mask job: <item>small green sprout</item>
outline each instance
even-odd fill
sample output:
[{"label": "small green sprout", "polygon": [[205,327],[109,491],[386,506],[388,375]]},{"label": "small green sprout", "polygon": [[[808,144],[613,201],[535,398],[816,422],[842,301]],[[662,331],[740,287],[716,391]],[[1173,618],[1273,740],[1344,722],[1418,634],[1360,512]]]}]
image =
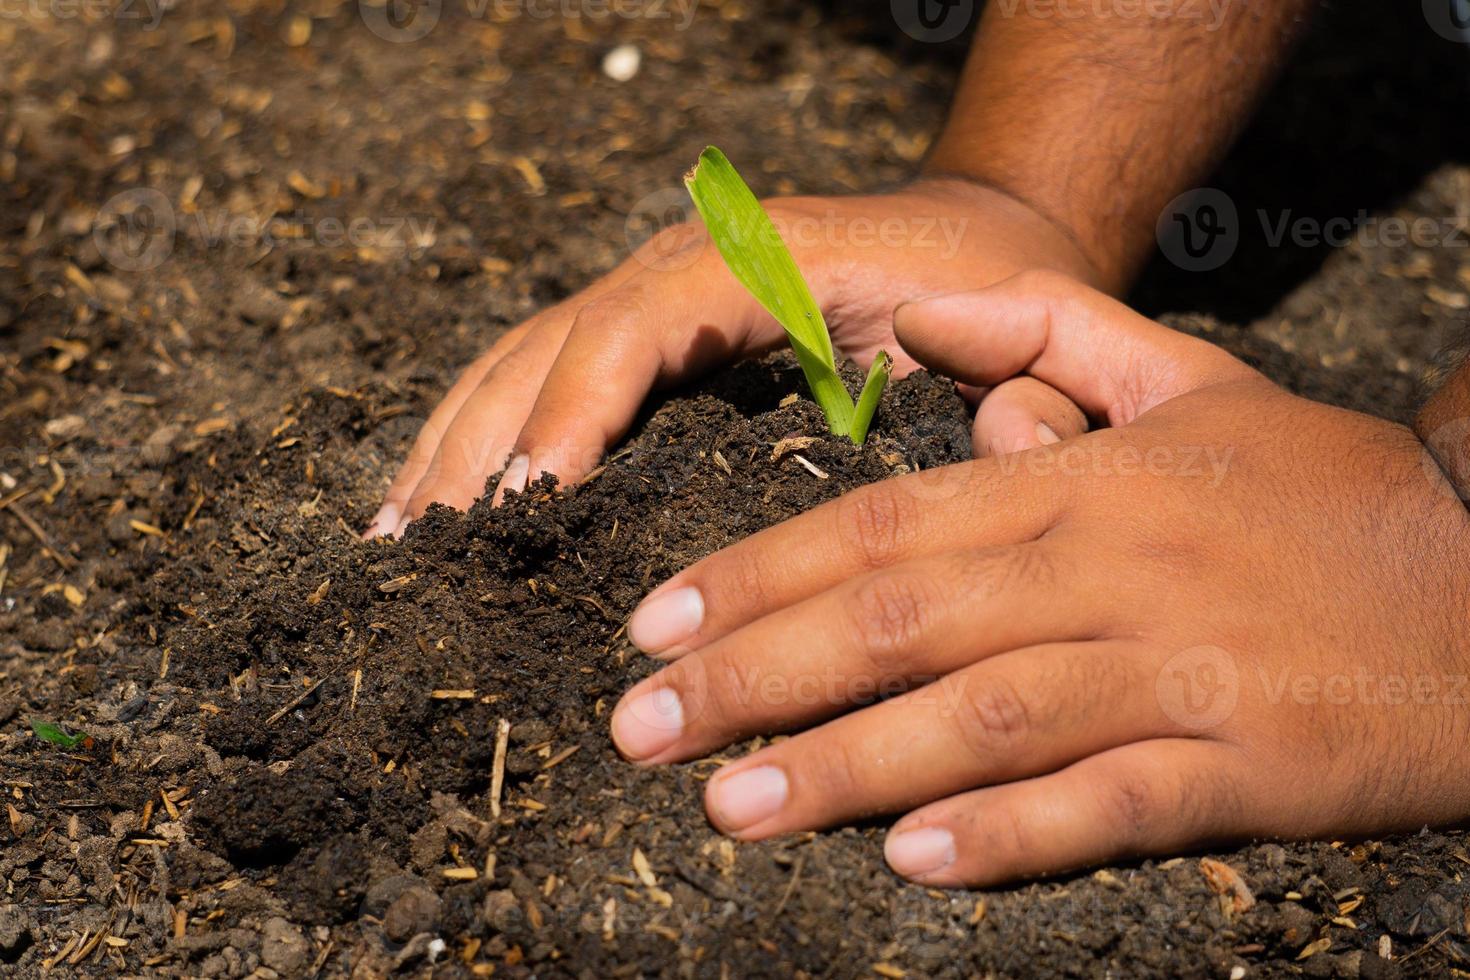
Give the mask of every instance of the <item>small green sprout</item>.
[{"label": "small green sprout", "polygon": [[729,270],[783,327],[817,404],[822,408],[832,434],[849,437],[856,446],[864,442],[892,368],[892,357],[882,350],[877,354],[856,404],[837,371],[831,339],[823,315],[773,223],[731,163],[717,147],[707,147],[685,181],[694,202]]},{"label": "small green sprout", "polygon": [[52,723],[30,718],[29,723],[31,728],[35,735],[45,741],[69,750],[91,741],[91,736],[84,733],[74,734],[69,734],[59,726]]}]

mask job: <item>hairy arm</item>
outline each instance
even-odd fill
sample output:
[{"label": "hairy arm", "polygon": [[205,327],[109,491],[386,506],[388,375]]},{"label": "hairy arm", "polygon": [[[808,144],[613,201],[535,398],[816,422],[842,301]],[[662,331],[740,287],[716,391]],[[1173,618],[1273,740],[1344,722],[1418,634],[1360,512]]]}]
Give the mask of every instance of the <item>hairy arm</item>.
[{"label": "hairy arm", "polygon": [[1114,291],[1125,288],[1148,253],[1157,216],[1170,199],[1205,176],[1228,146],[1275,74],[1316,0],[1103,0],[991,0],[985,11],[948,124],[926,164],[929,174],[961,176],[1007,192],[1049,218],[1070,236],[1097,268],[1099,281]]}]

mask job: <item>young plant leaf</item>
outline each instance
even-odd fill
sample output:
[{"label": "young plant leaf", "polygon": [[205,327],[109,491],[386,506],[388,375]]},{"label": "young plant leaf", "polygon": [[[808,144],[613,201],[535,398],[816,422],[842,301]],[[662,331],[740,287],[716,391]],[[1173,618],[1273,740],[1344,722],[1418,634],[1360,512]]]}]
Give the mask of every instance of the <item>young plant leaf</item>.
[{"label": "young plant leaf", "polygon": [[824,412],[833,435],[851,435],[855,403],[836,369],[833,347],[822,313],[773,223],[728,159],[716,147],[707,147],[685,181],[692,198],[724,260],[734,276],[784,328],[816,402]]},{"label": "young plant leaf", "polygon": [[35,735],[43,740],[69,750],[84,742],[89,737],[84,733],[71,735],[55,724],[31,718],[29,722],[31,728]]},{"label": "young plant leaf", "polygon": [[893,364],[893,358],[885,351],[880,350],[873,361],[854,411],[850,439],[856,445],[861,446],[864,442],[884,389],[889,379]]}]

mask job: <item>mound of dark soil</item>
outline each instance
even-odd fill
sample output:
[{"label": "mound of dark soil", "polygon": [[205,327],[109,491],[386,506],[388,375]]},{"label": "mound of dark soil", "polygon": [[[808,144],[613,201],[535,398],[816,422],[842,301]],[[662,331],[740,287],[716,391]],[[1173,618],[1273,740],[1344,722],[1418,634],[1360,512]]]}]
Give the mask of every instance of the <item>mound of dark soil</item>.
[{"label": "mound of dark soil", "polygon": [[[720,758],[648,772],[620,762],[606,735],[607,714],[621,692],[654,666],[623,641],[625,618],[648,589],[698,557],[861,484],[966,458],[969,421],[952,385],[921,373],[893,385],[875,436],[861,451],[829,436],[813,403],[785,398],[801,381],[785,358],[741,367],[658,409],[594,478],[564,493],[547,480],[495,510],[482,502],[465,515],[435,507],[401,542],[362,543],[309,502],[254,515],[225,501],[290,498],[305,459],[324,467],[372,436],[385,408],[378,392],[310,392],[255,444],[231,455],[185,447],[170,462],[171,484],[202,494],[187,553],[144,547],[110,561],[102,576],[140,583],[117,643],[163,643],[143,694],[98,704],[91,749],[65,753],[37,739],[14,746],[5,763],[26,776],[24,825],[5,862],[31,899],[60,904],[104,898],[117,871],[149,866],[149,892],[135,919],[96,925],[170,967],[219,975],[256,963],[289,974],[317,957],[334,972],[490,967],[524,973],[752,975],[1005,971],[1098,958],[1179,973],[1202,963],[1225,971],[1256,956],[1292,956],[1323,933],[1349,950],[1322,958],[1336,970],[1378,961],[1376,938],[1330,922],[1354,897],[1392,878],[1399,848],[1259,847],[1232,856],[1264,903],[1240,918],[1228,913],[1191,859],[1114,870],[1071,882],[984,897],[905,886],[883,868],[879,826],[737,846],[704,823],[699,790]],[[1423,895],[1398,930],[1429,931],[1423,911],[1456,891]],[[1451,838],[1417,842],[1411,861],[1464,853]],[[1154,928],[1184,937],[1188,954],[1158,942]],[[778,443],[810,436],[800,454],[822,477]],[[509,725],[497,796],[497,737]],[[187,499],[158,501],[166,522]],[[1100,902],[1116,917],[1099,922],[1089,910]]]}]

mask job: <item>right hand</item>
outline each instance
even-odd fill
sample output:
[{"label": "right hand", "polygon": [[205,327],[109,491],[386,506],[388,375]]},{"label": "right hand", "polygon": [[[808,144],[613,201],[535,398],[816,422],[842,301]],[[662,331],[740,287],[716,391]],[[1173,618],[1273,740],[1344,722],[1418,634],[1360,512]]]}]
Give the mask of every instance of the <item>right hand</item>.
[{"label": "right hand", "polygon": [[611,714],[611,736],[625,757],[648,766],[688,761],[757,735],[793,733],[711,773],[704,794],[709,817],[720,830],[747,841],[908,812],[889,833],[884,853],[896,871],[927,886],[989,886],[1142,855],[1164,855],[1244,839],[1345,839],[1463,822],[1470,816],[1467,598],[1470,594],[1470,516],[1426,449],[1406,428],[1290,395],[1213,344],[1175,332],[1055,274],[1027,274],[996,286],[904,306],[897,333],[924,363],[971,384],[991,386],[1024,371],[1067,395],[1112,427],[1006,458],[967,461],[876,482],[746,538],[674,575],[643,601],[627,623],[630,641],[671,664],[633,687]]},{"label": "right hand", "polygon": [[[505,469],[498,492],[521,490],[542,471],[572,483],[596,467],[606,449],[623,435],[651,390],[726,363],[774,349],[786,342],[782,329],[730,274],[700,222],[666,228],[615,270],[586,290],[509,331],[465,371],[425,424],[366,535],[398,534],[435,501],[463,510],[483,494],[487,478]],[[893,313],[899,304],[937,294],[982,288],[1028,269],[1053,269],[1096,285],[1101,276],[1063,230],[1012,196],[961,180],[925,180],[892,194],[837,198],[781,198],[764,203],[826,315],[836,350],[866,368],[881,348],[895,356],[895,376],[918,367],[893,337]],[[1022,449],[1084,432],[1087,422],[1070,401],[1040,382],[1020,378],[988,393],[977,419],[976,454]]]}]

